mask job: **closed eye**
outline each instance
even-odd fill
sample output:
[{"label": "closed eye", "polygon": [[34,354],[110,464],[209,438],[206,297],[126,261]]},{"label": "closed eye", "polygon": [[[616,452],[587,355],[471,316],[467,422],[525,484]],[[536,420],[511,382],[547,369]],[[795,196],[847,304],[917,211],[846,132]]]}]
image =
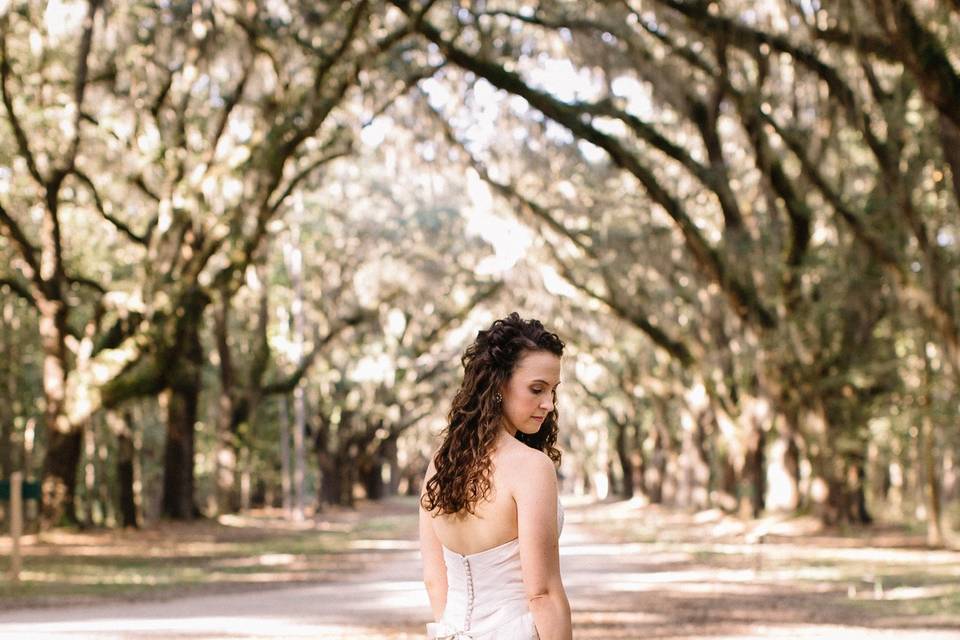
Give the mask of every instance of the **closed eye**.
[{"label": "closed eye", "polygon": [[[536,388],[531,388],[531,391],[536,394],[544,393],[543,392],[547,389],[540,387],[534,387]],[[555,394],[559,385],[559,383],[553,387],[552,392]]]}]

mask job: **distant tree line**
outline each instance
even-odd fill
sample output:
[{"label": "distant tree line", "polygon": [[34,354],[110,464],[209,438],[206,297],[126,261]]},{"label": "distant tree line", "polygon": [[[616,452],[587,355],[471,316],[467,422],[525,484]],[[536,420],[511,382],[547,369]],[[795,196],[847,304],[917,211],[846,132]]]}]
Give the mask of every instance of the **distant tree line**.
[{"label": "distant tree line", "polygon": [[[811,510],[828,522],[868,522],[885,505],[919,496],[932,544],[942,542],[943,506],[955,503],[960,336],[957,220],[960,184],[960,77],[948,53],[956,48],[956,4],[862,0],[823,7],[820,3],[656,0],[652,2],[358,2],[304,4],[88,2],[58,18],[34,2],[12,2],[0,20],[0,228],[4,300],[0,464],[11,470],[34,439],[42,456],[43,524],[82,520],[74,505],[81,470],[110,479],[124,524],[137,523],[132,468],[152,442],[143,425],[155,413],[164,438],[155,458],[163,517],[197,516],[197,468],[214,478],[217,512],[248,507],[255,468],[292,512],[302,513],[308,448],[320,503],[351,503],[358,486],[370,497],[416,487],[447,390],[455,383],[462,328],[504,307],[540,308],[569,334],[578,374],[566,444],[577,442],[586,411],[602,417],[611,458],[600,462],[579,446],[571,454],[578,470],[602,463],[619,493],[700,508]],[[544,298],[542,280],[482,273],[486,244],[466,234],[464,176],[471,172],[536,234],[526,264],[550,268],[571,290]],[[386,137],[371,146],[359,140],[379,125]]]}]

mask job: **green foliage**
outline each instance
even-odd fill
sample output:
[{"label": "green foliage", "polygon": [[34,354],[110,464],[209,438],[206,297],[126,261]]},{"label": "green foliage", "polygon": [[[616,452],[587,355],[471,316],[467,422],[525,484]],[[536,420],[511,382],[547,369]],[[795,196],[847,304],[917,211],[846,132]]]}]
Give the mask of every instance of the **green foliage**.
[{"label": "green foliage", "polygon": [[[581,482],[611,466],[613,440],[630,433],[624,452],[661,465],[671,495],[763,496],[764,455],[785,442],[796,448],[793,477],[811,493],[816,475],[828,484],[844,519],[869,480],[877,507],[889,490],[883,467],[906,468],[906,511],[932,472],[918,468],[916,424],[930,417],[938,444],[934,471],[957,459],[955,421],[960,342],[957,74],[949,59],[957,33],[940,27],[948,10],[911,4],[814,8],[799,3],[655,2],[515,2],[509,9],[437,4],[421,17],[408,2],[237,3],[93,3],[89,30],[72,14],[57,23],[35,3],[20,2],[2,20],[3,108],[0,112],[0,283],[4,296],[0,396],[4,443],[16,441],[48,406],[45,429],[64,417],[79,431],[105,407],[138,406],[143,486],[155,495],[164,458],[162,410],[152,414],[155,396],[196,372],[200,380],[197,443],[198,505],[220,491],[221,458],[237,457],[231,472],[259,477],[258,500],[277,502],[283,422],[275,400],[301,388],[316,483],[344,474],[337,500],[350,502],[355,484],[402,460],[416,477],[457,380],[459,354],[475,330],[514,308],[542,318],[567,337],[574,376],[564,442],[576,453],[567,470]],[[49,476],[64,452],[45,452],[43,428],[31,464]],[[95,431],[95,447],[115,456],[114,434]],[[188,337],[200,329],[202,357],[192,354]],[[63,372],[41,377],[42,358]],[[82,489],[84,502],[102,500],[93,488]]]}]

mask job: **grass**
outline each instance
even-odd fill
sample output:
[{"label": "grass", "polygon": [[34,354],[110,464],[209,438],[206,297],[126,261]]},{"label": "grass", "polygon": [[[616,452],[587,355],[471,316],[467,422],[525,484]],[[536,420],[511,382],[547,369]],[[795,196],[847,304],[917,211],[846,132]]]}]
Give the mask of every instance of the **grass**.
[{"label": "grass", "polygon": [[233,590],[296,582],[321,581],[366,564],[370,540],[412,539],[416,531],[415,505],[408,500],[396,498],[381,505],[363,505],[355,511],[341,510],[298,525],[284,520],[274,513],[224,517],[218,521],[204,520],[188,523],[162,523],[137,531],[98,530],[94,531],[58,530],[24,539],[21,581],[13,584],[9,579],[9,543],[0,543],[0,608],[42,605],[55,602],[94,602],[99,600],[162,598],[198,590]]},{"label": "grass", "polygon": [[[657,578],[653,589],[633,591],[624,611],[658,611],[671,624],[709,625],[715,623],[697,618],[707,605],[712,613],[741,612],[744,619],[774,620],[786,609],[798,620],[820,623],[906,628],[918,625],[945,628],[960,626],[960,553],[923,548],[923,535],[900,526],[881,524],[844,535],[843,531],[825,529],[811,517],[744,519],[714,511],[695,513],[630,503],[567,504],[567,523],[588,531],[593,542],[629,544],[628,572]],[[289,523],[269,512],[184,524],[162,523],[141,531],[55,531],[26,543],[23,581],[16,585],[0,578],[0,608],[110,600],[162,599],[198,592],[244,590],[302,582],[325,581],[362,568],[396,550],[416,548],[416,499],[393,499],[377,505],[363,504],[355,511],[332,512],[302,524]],[[0,538],[0,572],[7,568],[7,556]],[[762,544],[751,544],[759,530],[767,533]],[[676,610],[663,608],[673,599]]]},{"label": "grass", "polygon": [[[852,619],[908,619],[928,622],[935,626],[960,626],[960,552],[925,548],[925,530],[905,525],[880,522],[870,527],[856,527],[849,530],[824,528],[813,516],[771,517],[759,520],[743,519],[714,510],[697,513],[621,502],[568,509],[567,517],[585,525],[607,541],[642,545],[638,555],[676,554],[682,570],[748,570],[754,572],[754,583],[766,585],[771,592],[807,593],[818,604],[811,610],[834,609],[841,618],[847,610]],[[725,588],[719,574],[715,581],[721,591]],[[763,543],[756,543],[758,531],[764,533]]]}]

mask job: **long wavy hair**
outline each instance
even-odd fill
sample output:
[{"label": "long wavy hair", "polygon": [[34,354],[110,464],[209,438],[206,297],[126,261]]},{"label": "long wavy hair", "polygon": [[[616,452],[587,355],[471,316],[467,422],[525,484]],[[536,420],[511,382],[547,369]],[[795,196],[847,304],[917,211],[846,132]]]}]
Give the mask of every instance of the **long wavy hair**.
[{"label": "long wavy hair", "polygon": [[[505,318],[496,320],[487,330],[482,330],[463,355],[464,378],[454,398],[442,436],[443,440],[433,459],[436,473],[427,481],[421,504],[426,511],[440,514],[473,513],[477,502],[488,498],[491,487],[490,476],[491,452],[501,426],[503,404],[495,398],[510,378],[523,355],[529,352],[545,351],[561,357],[565,345],[557,335],[545,329],[541,322],[535,319],[523,320],[515,311]],[[558,429],[558,413],[555,405],[541,425],[539,431],[533,434],[516,433],[516,438],[532,448],[545,452],[558,466],[562,455],[555,446]]]}]

